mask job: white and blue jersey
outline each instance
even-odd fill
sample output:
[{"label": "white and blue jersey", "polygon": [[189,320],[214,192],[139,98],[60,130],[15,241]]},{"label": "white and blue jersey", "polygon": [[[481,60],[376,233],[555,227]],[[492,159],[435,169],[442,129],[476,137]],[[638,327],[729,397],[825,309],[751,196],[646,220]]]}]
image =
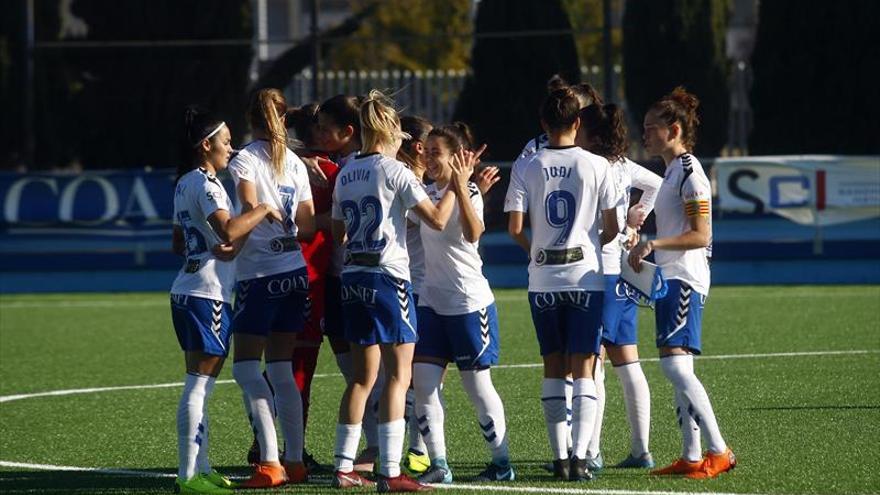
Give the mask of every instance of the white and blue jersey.
[{"label": "white and blue jersey", "polygon": [[[710,285],[710,274],[706,248],[685,251],[659,250],[655,251],[655,259],[668,282],[668,288],[666,296],[656,301],[656,316],[657,346],[684,347],[699,355],[701,351],[701,330],[702,312]],[[657,238],[677,237],[691,230],[691,218],[698,217],[711,222],[711,185],[699,161],[690,154],[683,154],[669,163],[655,203]]]},{"label": "white and blue jersey", "polygon": [[609,179],[609,165],[607,160],[575,146],[557,147],[547,146],[534,154],[515,163],[505,202],[505,211],[528,212],[531,231],[531,245],[529,271],[529,298],[542,354],[554,352],[597,353],[599,346],[603,293],[605,287],[601,263],[601,246],[599,240],[600,212],[613,208],[617,201]]},{"label": "white and blue jersey", "polygon": [[532,139],[526,144],[518,157],[518,159],[526,158],[534,154],[538,151],[548,146],[549,142],[549,136],[545,133],[543,133]]},{"label": "white and blue jersey", "polygon": [[349,161],[337,176],[331,217],[346,224],[345,263],[343,268],[341,294],[343,304],[345,333],[347,340],[364,345],[383,343],[408,343],[417,341],[415,306],[410,282],[409,261],[406,245],[406,211],[428,198],[421,183],[404,164],[392,158],[376,153],[357,156]]},{"label": "white and blue jersey", "polygon": [[185,243],[185,261],[172,285],[171,292],[172,318],[180,346],[185,351],[198,351],[213,355],[226,356],[229,348],[231,314],[230,307],[234,282],[235,263],[218,260],[212,253],[212,248],[221,242],[209,224],[208,218],[218,210],[231,211],[232,206],[224,187],[215,176],[200,168],[189,172],[180,178],[175,188],[173,222],[183,232]]},{"label": "white and blue jersey", "polygon": [[[637,344],[637,305],[634,297],[628,297],[627,288],[619,279],[623,252],[622,242],[626,240],[623,233],[618,238],[602,247],[602,261],[605,280],[605,294],[603,312],[603,342],[619,346]],[[616,212],[619,231],[623,232],[627,225],[627,214],[629,209],[632,188],[640,189],[642,193],[639,203],[648,215],[653,208],[656,197],[662,178],[628,159],[624,158],[611,164],[610,170],[611,184],[618,199],[614,207]]]},{"label": "white and blue jersey", "polygon": [[298,332],[303,329],[309,309],[308,293],[309,287],[305,262],[297,237],[296,213],[300,204],[312,200],[312,196],[305,165],[292,151],[286,149],[285,161],[281,174],[276,176],[271,164],[270,143],[259,140],[246,145],[230,163],[229,169],[237,187],[242,181],[252,183],[257,190],[257,202],[267,204],[280,211],[286,219],[282,223],[263,220],[251,232],[237,257],[237,279],[234,318],[234,332],[266,336],[271,332]]},{"label": "white and blue jersey", "polygon": [[[488,282],[482,273],[482,261],[478,250],[479,242],[469,242],[464,237],[459,207],[457,201],[447,224],[443,231],[438,231],[419,221],[415,215],[410,215],[411,220],[419,223],[425,258],[426,270],[418,304],[419,338],[415,353],[419,356],[429,356],[454,361],[460,369],[484,368],[497,364],[499,348],[498,323],[493,294]],[[475,183],[468,183],[468,198],[480,222],[483,222],[483,199]],[[427,195],[436,206],[449,188],[439,189],[435,183],[427,186]]]}]

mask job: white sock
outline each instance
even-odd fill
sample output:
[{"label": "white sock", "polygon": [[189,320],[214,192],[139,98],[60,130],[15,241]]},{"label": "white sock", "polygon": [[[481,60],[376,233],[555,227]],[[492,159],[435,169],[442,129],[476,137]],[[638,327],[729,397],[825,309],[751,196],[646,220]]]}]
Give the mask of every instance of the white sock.
[{"label": "white sock", "polygon": [[572,434],[572,426],[573,406],[572,402],[573,392],[573,385],[574,383],[571,375],[568,375],[565,379],[565,392],[566,424],[566,451],[571,451],[573,445]]},{"label": "white sock", "polygon": [[679,391],[675,391],[674,396],[676,408],[676,414],[679,426],[682,433],[682,458],[691,462],[696,462],[702,460],[702,453],[700,433],[700,429],[694,419],[688,412],[688,404],[683,394]]},{"label": "white sock", "polygon": [[573,396],[573,414],[572,419],[573,455],[579,459],[585,459],[588,445],[593,431],[597,407],[596,386],[595,381],[590,378],[581,378],[574,381]]},{"label": "white sock", "polygon": [[479,424],[484,438],[488,444],[493,461],[496,465],[505,466],[509,464],[509,453],[504,406],[492,382],[490,368],[479,370],[468,370],[460,372],[463,387],[470,399],[476,410]]},{"label": "white sock", "polygon": [[618,366],[614,368],[622,385],[624,402],[631,431],[631,455],[637,458],[649,452],[650,418],[650,392],[646,378],[640,363],[636,361]]},{"label": "white sock", "polygon": [[420,432],[418,422],[415,411],[415,390],[411,387],[407,390],[406,397],[405,417],[407,421],[409,450],[418,452],[425,455],[427,448]]},{"label": "white sock", "polygon": [[709,450],[714,453],[722,453],[726,451],[727,447],[720,432],[709,398],[702,384],[693,372],[693,355],[673,355],[661,359],[661,367],[666,377],[670,380],[677,391],[681,392],[683,401],[687,403],[682,405],[682,416],[686,412],[691,416],[702,433]]},{"label": "white sock", "polygon": [[274,361],[266,364],[267,375],[275,393],[275,404],[278,419],[286,445],[284,457],[286,461],[295,463],[302,462],[302,454],[304,442],[303,417],[303,408],[301,395],[293,376],[291,361]]},{"label": "white sock", "polygon": [[400,462],[404,441],[406,424],[404,418],[384,423],[379,423],[377,428],[379,439],[379,471],[383,476],[390,477],[396,477],[400,475]]},{"label": "white sock", "polygon": [[385,384],[385,379],[384,366],[380,364],[377,379],[369,396],[366,404],[363,419],[363,432],[366,442],[366,448],[377,448],[379,444],[378,431],[378,417],[379,403]]},{"label": "white sock", "polygon": [[361,424],[336,424],[336,443],[334,453],[334,462],[335,470],[348,473],[353,471],[353,463],[357,453],[357,449],[361,434]]},{"label": "white sock", "polygon": [[435,364],[423,363],[414,363],[412,380],[415,396],[415,414],[419,429],[424,440],[427,452],[431,460],[446,458],[446,452],[444,426],[445,415],[440,393],[441,384],[444,368]]},{"label": "white sock", "polygon": [[208,457],[209,449],[210,429],[208,411],[208,400],[212,394],[214,386],[217,378],[209,376],[206,385],[206,393],[203,408],[202,420],[200,425],[202,432],[202,442],[199,448],[197,458],[197,468],[199,473],[209,473],[213,470]]},{"label": "white sock", "polygon": [[244,360],[233,363],[232,375],[235,380],[243,390],[251,419],[251,424],[260,446],[261,454],[261,462],[278,462],[278,448],[276,432],[274,422],[274,403],[272,393],[262,373],[260,360]]},{"label": "white sock", "polygon": [[353,367],[351,359],[351,352],[343,352],[335,355],[336,362],[341,374],[342,374],[346,384],[350,384],[353,376]]},{"label": "white sock", "polygon": [[600,448],[601,432],[603,423],[605,406],[606,402],[604,362],[597,358],[594,370],[594,380],[596,387],[596,412],[593,431],[587,449],[587,457],[594,458],[600,454]]},{"label": "white sock", "polygon": [[566,439],[570,430],[567,425],[567,415],[565,390],[566,386],[565,379],[544,378],[542,384],[542,394],[541,398],[545,421],[548,433],[550,446],[554,460],[563,459],[568,459],[568,447]]},{"label": "white sock", "polygon": [[179,464],[178,477],[183,480],[189,480],[197,474],[196,470],[197,458],[200,446],[203,441],[203,437],[200,429],[206,397],[206,389],[209,376],[186,373],[183,392],[177,410],[177,425]]}]

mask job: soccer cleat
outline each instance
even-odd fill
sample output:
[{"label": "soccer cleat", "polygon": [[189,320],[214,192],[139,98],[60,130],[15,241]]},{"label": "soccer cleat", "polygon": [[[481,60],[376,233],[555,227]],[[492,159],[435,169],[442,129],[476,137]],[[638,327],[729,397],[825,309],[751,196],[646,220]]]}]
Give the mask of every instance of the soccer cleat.
[{"label": "soccer cleat", "polygon": [[212,469],[209,473],[202,473],[200,476],[204,478],[217,487],[230,489],[236,486],[230,479],[216,471],[217,470]]},{"label": "soccer cleat", "polygon": [[320,464],[309,452],[304,449],[302,457],[303,457],[303,462],[308,470],[309,474],[332,474],[333,472],[332,466],[328,466]]},{"label": "soccer cleat", "polygon": [[592,472],[596,472],[602,470],[604,467],[604,461],[600,452],[594,457],[586,457],[586,465],[588,469]]},{"label": "soccer cleat", "polygon": [[699,471],[702,467],[703,461],[688,461],[682,458],[678,458],[673,463],[666,467],[651,471],[651,475],[685,475]]},{"label": "soccer cleat", "polygon": [[485,470],[478,474],[475,481],[482,482],[507,481],[515,481],[515,472],[508,462],[504,467],[493,462],[488,464]]},{"label": "soccer cleat", "polygon": [[199,475],[188,480],[176,479],[174,489],[175,493],[186,494],[230,495],[234,493],[233,490],[216,486],[203,476]]},{"label": "soccer cleat", "polygon": [[354,471],[346,473],[340,471],[336,471],[331,481],[331,485],[333,488],[344,489],[348,488],[369,487],[375,485],[374,482]]},{"label": "soccer cleat", "polygon": [[686,478],[697,479],[706,479],[716,477],[722,473],[732,470],[736,465],[736,457],[730,448],[727,448],[725,452],[718,454],[708,452],[705,456],[699,470],[685,474]]},{"label": "soccer cleat", "polygon": [[431,464],[430,459],[427,454],[421,453],[410,448],[406,454],[402,462],[402,466],[410,472],[410,473],[418,475],[427,471]]},{"label": "soccer cleat", "polygon": [[237,486],[240,488],[269,488],[279,486],[284,484],[288,481],[285,469],[281,465],[259,464],[254,464],[254,474],[248,479]]},{"label": "soccer cleat", "polygon": [[360,472],[370,472],[374,471],[374,465],[378,455],[378,447],[367,447],[358,455],[354,461],[354,470]]},{"label": "soccer cleat", "polygon": [[552,472],[555,478],[562,480],[568,480],[570,473],[570,464],[569,459],[561,459],[552,461]]},{"label": "soccer cleat", "polygon": [[430,491],[434,489],[427,485],[421,483],[403,474],[396,477],[388,477],[379,475],[376,485],[378,493],[407,492],[413,492]]},{"label": "soccer cleat", "polygon": [[424,484],[451,484],[453,481],[453,475],[451,470],[445,462],[441,464],[433,464],[423,473],[417,478],[417,482]]},{"label": "soccer cleat", "polygon": [[289,462],[285,461],[283,465],[288,479],[288,482],[292,484],[299,484],[307,482],[309,473],[308,470],[303,462]]},{"label": "soccer cleat", "polygon": [[616,468],[632,468],[651,469],[655,467],[655,465],[652,456],[648,451],[639,457],[635,457],[631,454],[624,460],[614,466]]},{"label": "soccer cleat", "polygon": [[594,477],[593,475],[587,467],[587,459],[579,459],[576,457],[572,457],[570,461],[569,474],[569,481],[584,482],[592,481]]}]

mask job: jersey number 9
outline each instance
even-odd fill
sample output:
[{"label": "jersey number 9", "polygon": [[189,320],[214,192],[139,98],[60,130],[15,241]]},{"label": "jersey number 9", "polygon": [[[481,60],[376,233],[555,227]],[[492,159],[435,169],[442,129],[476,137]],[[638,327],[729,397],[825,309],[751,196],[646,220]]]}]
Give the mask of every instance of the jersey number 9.
[{"label": "jersey number 9", "polygon": [[574,216],[576,209],[576,200],[574,196],[571,192],[563,190],[557,190],[548,194],[545,199],[545,215],[547,222],[550,226],[561,230],[552,244],[555,246],[564,246],[569,238],[574,222]]}]

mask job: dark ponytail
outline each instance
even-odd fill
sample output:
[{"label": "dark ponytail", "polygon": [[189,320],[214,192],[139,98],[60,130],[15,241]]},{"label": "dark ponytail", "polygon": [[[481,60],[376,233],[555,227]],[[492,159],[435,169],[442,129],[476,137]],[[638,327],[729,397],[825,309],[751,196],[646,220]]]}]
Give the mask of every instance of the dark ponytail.
[{"label": "dark ponytail", "polygon": [[474,146],[474,141],[472,133],[468,125],[463,122],[458,121],[451,124],[440,127],[436,127],[429,132],[429,136],[442,138],[453,153],[455,153],[462,149],[467,150],[473,150]]},{"label": "dark ponytail", "polygon": [[317,123],[317,113],[319,107],[317,103],[311,103],[296,107],[288,108],[285,120],[288,129],[293,129],[296,139],[303,143],[306,149],[314,149],[316,145],[315,127]]},{"label": "dark ponytail", "polygon": [[612,103],[603,105],[599,104],[593,104],[580,111],[581,125],[581,132],[585,132],[588,138],[588,151],[601,156],[612,162],[616,162],[625,156],[628,143],[624,112],[618,105]]},{"label": "dark ponytail", "polygon": [[203,152],[200,145],[202,141],[217,130],[223,124],[222,120],[216,118],[211,114],[196,106],[190,105],[184,109],[184,129],[180,144],[180,161],[177,168],[177,176],[175,183],[184,175],[198,166],[203,159]]},{"label": "dark ponytail", "polygon": [[549,94],[542,103],[540,110],[540,118],[550,131],[561,131],[569,128],[574,124],[577,119],[580,108],[580,104],[577,96],[570,86],[555,90]]}]

